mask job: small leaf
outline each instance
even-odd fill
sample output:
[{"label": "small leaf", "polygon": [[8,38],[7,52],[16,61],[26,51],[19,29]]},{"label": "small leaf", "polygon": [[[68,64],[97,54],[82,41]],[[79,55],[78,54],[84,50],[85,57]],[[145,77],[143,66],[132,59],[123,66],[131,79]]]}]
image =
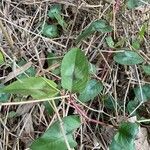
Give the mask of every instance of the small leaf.
[{"label": "small leaf", "polygon": [[144,71],[147,75],[150,75],[150,65],[143,65],[142,67]]},{"label": "small leaf", "polygon": [[134,65],[142,63],[144,61],[136,52],[128,50],[124,50],[124,52],[119,52],[114,55],[114,60],[118,63],[124,65]]},{"label": "small leaf", "polygon": [[[57,121],[52,125],[51,125],[47,131],[38,139],[33,142],[31,146],[31,149],[34,150],[67,150],[67,147],[60,127],[60,123],[61,122]],[[73,116],[68,116],[63,118],[62,121],[64,123],[62,123],[65,133],[68,142],[71,148],[74,148],[77,144],[74,140],[72,135],[73,131],[79,127],[80,127],[81,123],[79,117],[75,115],[74,116],[72,115]]]},{"label": "small leaf", "polygon": [[61,14],[61,10],[62,8],[60,4],[55,4],[54,6],[53,4],[48,12],[48,16],[52,19],[55,19],[55,14]]},{"label": "small leaf", "polygon": [[20,81],[20,80],[14,82],[7,86],[2,89],[0,89],[0,93],[5,93],[16,94],[20,94],[26,96],[30,95],[34,98],[36,99],[47,98],[55,96],[58,92],[57,85],[52,81],[48,79],[41,77],[28,77],[30,78],[25,78]]},{"label": "small leaf", "polygon": [[107,45],[111,48],[114,48],[115,43],[114,42],[111,36],[107,36],[109,37],[106,37],[106,41]]},{"label": "small leaf", "polygon": [[138,35],[139,33],[139,37],[140,41],[143,41],[143,39],[147,30],[147,25],[145,24],[143,24],[140,29]]},{"label": "small leaf", "polygon": [[139,131],[138,129],[138,125],[135,123],[125,122],[121,124],[118,131],[114,137],[111,144],[109,148],[111,149],[109,150],[135,150],[135,146],[134,142],[135,138]]},{"label": "small leaf", "polygon": [[79,101],[80,100],[83,102],[89,102],[87,101],[92,100],[99,94],[100,94],[103,89],[103,87],[102,83],[97,81],[98,80],[92,79],[94,80],[90,80],[88,81],[86,86],[84,90],[80,93],[79,97]]},{"label": "small leaf", "polygon": [[[18,79],[28,78],[27,77],[28,74],[29,78],[30,77],[34,77],[36,74],[36,70],[32,65],[30,68],[25,71],[25,72],[27,75],[23,74],[25,73],[23,73],[17,76]],[[26,64],[27,63],[24,59],[20,59],[17,63],[17,65],[21,67],[22,66]]]},{"label": "small leaf", "polygon": [[[113,111],[117,110],[116,109],[115,110],[116,106],[114,98],[110,95],[106,95],[102,98],[104,99],[104,104],[105,108],[109,109],[109,110]],[[118,103],[118,105],[119,105],[119,104]]]},{"label": "small leaf", "polygon": [[140,48],[140,42],[138,40],[134,40],[132,43],[132,47],[137,50],[141,49]]},{"label": "small leaf", "polygon": [[127,3],[128,9],[133,9],[143,4],[142,3],[140,0],[128,0]]},{"label": "small leaf", "polygon": [[[143,100],[145,103],[146,101],[150,100],[150,85],[149,84],[146,84],[141,87],[141,90],[140,87],[136,87],[136,88],[134,88],[135,97],[139,100],[140,103],[142,101],[142,97],[143,97]],[[142,90],[142,91],[141,91]],[[142,93],[141,93],[142,92]]]},{"label": "small leaf", "polygon": [[59,22],[57,23],[60,24],[64,30],[65,28],[66,30],[67,25],[62,16],[61,15],[61,8],[62,10],[61,5],[57,4],[56,4],[54,5],[50,8],[50,9],[48,13],[48,17],[52,18],[50,19],[55,19]]},{"label": "small leaf", "polygon": [[[10,94],[7,94],[2,92],[1,94],[0,92],[0,103],[3,103],[8,101],[10,97]],[[6,86],[0,85],[0,90]]]},{"label": "small leaf", "polygon": [[73,92],[79,92],[84,89],[87,83],[89,75],[89,68],[87,59],[83,52],[78,48],[72,48],[64,57],[62,61],[61,70],[61,83],[63,88]]},{"label": "small leaf", "polygon": [[[137,112],[136,111],[134,111],[135,109],[139,105],[139,101],[137,99],[134,99],[134,100],[130,100],[127,105],[127,109],[130,114],[132,113],[133,116],[135,115],[136,116],[137,115]],[[134,112],[133,111],[134,111]],[[133,113],[132,112],[133,112]]]},{"label": "small leaf", "polygon": [[4,57],[2,52],[0,50],[0,65],[4,63]]},{"label": "small leaf", "polygon": [[77,44],[82,40],[89,36],[95,32],[97,32],[108,33],[112,31],[112,27],[110,26],[106,20],[100,20],[102,19],[98,20],[97,20],[93,22],[87,27],[85,29],[77,38],[76,40],[76,44]]},{"label": "small leaf", "polygon": [[56,25],[51,25],[45,24],[42,31],[42,34],[47,37],[52,38],[58,37],[59,33],[58,35],[58,29]]},{"label": "small leaf", "polygon": [[96,66],[94,64],[90,63],[89,64],[89,73],[92,74],[96,74],[97,73]]}]

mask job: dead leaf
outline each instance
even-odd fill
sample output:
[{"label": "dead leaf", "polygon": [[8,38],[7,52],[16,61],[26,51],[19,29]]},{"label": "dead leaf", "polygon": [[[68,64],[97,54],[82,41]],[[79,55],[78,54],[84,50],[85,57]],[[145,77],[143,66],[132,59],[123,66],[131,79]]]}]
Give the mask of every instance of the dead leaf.
[{"label": "dead leaf", "polygon": [[17,112],[17,116],[20,116],[25,114],[29,112],[32,107],[35,105],[33,104],[27,104],[23,105],[20,105],[17,109],[16,114]]}]

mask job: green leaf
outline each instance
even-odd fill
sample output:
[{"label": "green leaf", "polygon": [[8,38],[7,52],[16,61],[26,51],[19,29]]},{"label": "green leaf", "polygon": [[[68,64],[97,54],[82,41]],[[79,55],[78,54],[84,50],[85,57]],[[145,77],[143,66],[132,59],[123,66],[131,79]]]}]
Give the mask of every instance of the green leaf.
[{"label": "green leaf", "polygon": [[80,101],[85,102],[89,102],[87,101],[92,100],[99,94],[100,94],[103,89],[103,87],[102,83],[94,79],[92,80],[90,80],[88,81],[86,86],[84,90],[80,93],[79,98]]},{"label": "green leaf", "polygon": [[139,37],[140,41],[143,41],[143,39],[147,30],[147,25],[145,24],[143,24],[140,29],[138,35],[139,33]]},{"label": "green leaf", "polygon": [[0,50],[0,65],[4,63],[4,57],[2,52]]},{"label": "green leaf", "polygon": [[52,38],[58,37],[59,33],[58,35],[58,29],[56,25],[51,25],[45,24],[42,31],[42,34],[47,37]]},{"label": "green leaf", "polygon": [[[23,73],[17,76],[18,77],[18,79],[23,79],[23,78],[27,78],[27,75],[28,75],[29,77],[34,77],[36,75],[36,69],[32,66],[28,69],[25,72],[26,74]],[[18,66],[20,66],[20,67],[26,64],[27,62],[24,59],[20,59],[17,64]],[[26,74],[28,74],[26,75]]]},{"label": "green leaf", "polygon": [[[10,97],[10,94],[7,94],[2,92],[1,94],[0,92],[0,103],[3,103],[8,101]],[[4,88],[5,86],[4,85],[0,85],[0,90]]]},{"label": "green leaf", "polygon": [[[105,108],[106,108],[112,111],[115,111],[116,106],[114,98],[110,95],[106,95],[102,98],[104,99],[104,104]],[[119,104],[118,103],[118,105],[119,105]]]},{"label": "green leaf", "polygon": [[94,64],[90,63],[89,64],[89,73],[92,74],[96,74],[97,73],[96,66]]},{"label": "green leaf", "polygon": [[109,148],[111,149],[109,150],[135,150],[135,146],[134,141],[139,131],[138,129],[138,125],[135,123],[125,122],[121,124],[118,131],[114,137],[111,144]]},{"label": "green leaf", "polygon": [[[143,100],[145,103],[146,101],[150,100],[150,85],[149,84],[145,84],[145,85],[141,86],[141,90],[140,90],[140,87],[136,87],[136,88],[134,88],[135,97],[139,100],[140,103],[142,101],[142,95],[143,95]],[[141,90],[143,90],[141,91]],[[141,94],[143,94],[141,95]]]},{"label": "green leaf", "polygon": [[67,25],[62,16],[61,15],[61,8],[62,10],[61,5],[57,4],[56,4],[52,6],[48,12],[48,17],[52,18],[50,19],[55,19],[59,22],[57,23],[61,25],[63,29],[66,29]]},{"label": "green leaf", "polygon": [[125,65],[134,65],[142,63],[144,61],[143,58],[140,57],[136,52],[128,50],[124,50],[124,52],[119,52],[114,55],[114,61],[115,61],[120,64]]},{"label": "green leaf", "polygon": [[[61,130],[60,126],[60,122],[58,121],[57,121],[52,125],[51,125],[47,131],[38,139],[33,142],[31,146],[31,149],[34,150],[67,150],[67,148],[65,142],[64,137]],[[81,123],[79,117],[75,115],[71,115],[73,116],[68,116],[63,118],[62,121],[64,123],[62,123],[65,133],[66,136],[69,144],[71,148],[74,148],[77,144],[74,140],[72,135],[74,130],[80,127]]]},{"label": "green leaf", "polygon": [[95,32],[97,32],[108,33],[112,31],[112,27],[110,26],[106,20],[100,20],[102,19],[98,20],[97,20],[93,22],[87,27],[86,28],[77,38],[76,40],[76,44],[77,44],[82,40],[89,36]]},{"label": "green leaf", "polygon": [[114,48],[115,43],[114,42],[111,36],[107,36],[109,37],[106,37],[106,41],[107,45],[111,48]]},{"label": "green leaf", "polygon": [[38,99],[45,98],[49,98],[54,96],[58,93],[58,89],[56,88],[57,86],[54,82],[48,79],[41,77],[28,77],[30,78],[25,78],[21,80],[16,81],[7,86],[2,89],[0,89],[0,93],[5,93],[16,94],[20,94],[26,96],[31,95],[33,98]]},{"label": "green leaf", "polygon": [[78,92],[82,91],[85,87],[87,83],[89,76],[89,68],[87,59],[83,52],[78,48],[72,48],[64,57],[62,61],[61,70],[61,83],[63,88],[73,92]]},{"label": "green leaf", "polygon": [[140,48],[140,44],[139,40],[134,40],[132,43],[132,47],[137,50],[141,49]]},{"label": "green leaf", "polygon": [[142,67],[144,71],[147,75],[150,75],[150,65],[143,65]]},{"label": "green leaf", "polygon": [[[127,109],[130,114],[133,112],[134,113],[132,114],[133,116],[137,116],[137,112],[136,111],[134,111],[136,107],[139,105],[139,101],[137,99],[131,100],[128,102],[128,104],[127,104]],[[134,112],[133,111],[134,111]]]},{"label": "green leaf", "polygon": [[127,3],[128,9],[133,9],[143,4],[142,3],[140,0],[128,0]]}]

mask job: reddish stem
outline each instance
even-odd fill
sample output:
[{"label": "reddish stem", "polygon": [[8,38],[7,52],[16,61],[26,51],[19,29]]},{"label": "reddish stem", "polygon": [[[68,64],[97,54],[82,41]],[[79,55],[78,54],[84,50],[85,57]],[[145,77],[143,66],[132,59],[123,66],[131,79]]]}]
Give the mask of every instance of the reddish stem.
[{"label": "reddish stem", "polygon": [[69,98],[70,104],[71,104],[73,108],[75,108],[77,112],[81,115],[87,120],[90,122],[96,123],[96,124],[108,126],[113,127],[113,126],[100,121],[89,118],[84,111],[80,109],[77,105],[72,99],[71,94],[70,96],[70,100]]}]

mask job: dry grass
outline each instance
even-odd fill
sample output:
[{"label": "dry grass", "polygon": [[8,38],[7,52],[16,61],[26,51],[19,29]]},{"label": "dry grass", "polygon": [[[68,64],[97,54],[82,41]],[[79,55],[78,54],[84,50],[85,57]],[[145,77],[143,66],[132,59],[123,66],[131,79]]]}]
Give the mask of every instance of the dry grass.
[{"label": "dry grass", "polygon": [[[150,12],[150,8],[148,4],[146,7],[141,7],[134,11],[128,10],[122,1],[117,11],[115,11],[113,3],[107,3],[107,1],[93,0],[33,0],[1,0],[0,5],[0,12],[1,30],[3,26],[3,33],[0,29],[0,48],[6,58],[6,64],[0,68],[0,82],[8,84],[14,80],[18,74],[22,73],[27,69],[27,65],[22,67],[17,66],[16,62],[19,58],[23,58],[33,66],[36,68],[36,76],[45,76],[59,83],[61,78],[61,77],[52,73],[51,68],[60,66],[59,62],[56,66],[45,67],[47,63],[47,52],[53,52],[58,57],[63,57],[70,47],[75,46],[74,40],[81,31],[92,21],[99,18],[103,18],[109,21],[114,28],[114,32],[111,36],[117,41],[123,41],[121,46],[131,48],[131,41],[136,38],[141,27],[144,23],[149,25],[148,31],[144,38],[144,40],[138,53],[150,64]],[[102,81],[105,87],[103,95],[109,94],[114,98],[116,107],[115,112],[112,112],[105,108],[102,97],[98,97],[86,105],[78,101],[76,95],[73,96],[73,100],[76,101],[74,105],[79,105],[83,111],[85,115],[92,119],[97,120],[98,123],[88,122],[83,115],[80,114],[83,122],[82,126],[78,130],[75,134],[78,144],[77,149],[81,150],[84,149],[91,150],[97,149],[106,150],[115,130],[112,126],[118,126],[119,122],[122,120],[126,120],[132,115],[126,113],[126,103],[133,98],[133,93],[132,88],[138,85],[140,86],[145,83],[150,84],[150,78],[144,75],[138,66],[124,67],[115,63],[112,58],[113,54],[118,52],[118,50],[109,48],[105,43],[106,34],[95,34],[82,43],[80,46],[84,51],[91,63],[95,64],[97,68],[97,72],[93,77]],[[72,114],[80,113],[77,110],[71,108],[71,105],[68,101],[68,94],[62,91],[62,95],[59,97],[61,100],[56,112],[52,115],[48,115],[42,103],[39,103],[47,100],[34,101],[33,99],[28,99],[28,97],[21,97],[17,98],[14,96],[10,97],[9,102],[1,105],[0,110],[0,150],[23,150],[28,148],[32,141],[38,137],[59,117],[60,118]],[[40,33],[39,27],[47,20],[47,12],[49,8],[54,2],[61,3],[63,6],[63,14],[69,25],[67,30],[70,32],[62,31],[60,37],[55,39],[50,39],[43,37]],[[150,119],[150,106],[148,108],[142,111],[146,113]],[[99,125],[98,120],[111,126]],[[119,102],[123,103],[123,108],[118,107]],[[13,112],[16,112],[16,116],[12,118]]]}]

